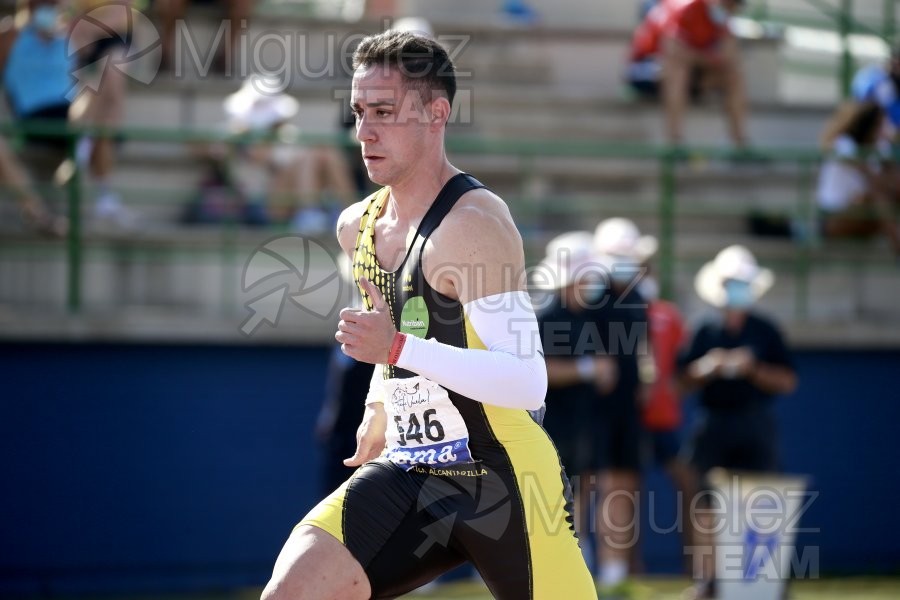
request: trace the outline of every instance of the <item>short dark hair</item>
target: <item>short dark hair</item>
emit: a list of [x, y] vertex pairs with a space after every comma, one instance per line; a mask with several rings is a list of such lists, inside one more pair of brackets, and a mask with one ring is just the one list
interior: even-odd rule
[[354, 52], [352, 65], [354, 70], [360, 67], [367, 68], [378, 63], [386, 67], [398, 67], [409, 89], [415, 89], [419, 91], [424, 102], [431, 102], [433, 90], [442, 90], [452, 106], [456, 91], [455, 68], [445, 49], [438, 43], [430, 38], [408, 32], [390, 30], [364, 38]]

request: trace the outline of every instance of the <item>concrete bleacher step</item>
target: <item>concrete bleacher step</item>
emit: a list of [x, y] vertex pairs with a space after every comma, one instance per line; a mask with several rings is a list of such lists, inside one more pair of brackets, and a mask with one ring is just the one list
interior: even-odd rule
[[[472, 172], [509, 202], [515, 211], [533, 216], [570, 215], [576, 219], [585, 214], [601, 216], [613, 212], [632, 215], [656, 215], [660, 209], [660, 189], [659, 168], [653, 161], [602, 160], [589, 158], [543, 157], [524, 162], [518, 157], [462, 154], [452, 157], [460, 168]], [[680, 168], [675, 179], [675, 212], [679, 218], [698, 223], [699, 230], [715, 219], [721, 224], [741, 222], [749, 212], [802, 213], [803, 205], [799, 192], [803, 176], [794, 169], [763, 165], [736, 166], [725, 164], [705, 164]], [[176, 220], [186, 202], [194, 196], [207, 169], [198, 151], [186, 147], [133, 142], [123, 146], [113, 183], [126, 200], [154, 220], [165, 223]]]
[[[664, 140], [664, 123], [659, 105], [622, 101], [620, 73], [638, 0], [586, 4], [573, 0], [538, 2], [546, 18], [539, 27], [494, 26], [500, 3], [463, 0], [452, 4], [442, 0], [431, 3], [437, 34], [468, 36], [460, 58], [460, 103], [449, 141], [478, 139], [595, 142], [611, 145], [658, 144]], [[275, 227], [263, 230], [183, 227], [175, 225], [202, 178], [199, 144], [124, 142], [112, 184], [144, 218], [139, 231], [111, 231], [96, 227], [90, 216], [90, 197], [85, 202], [85, 305], [90, 309], [112, 310], [116, 316], [91, 321], [82, 329], [108, 335], [127, 334], [129, 319], [146, 335], [176, 334], [168, 323], [179, 323], [190, 335], [215, 337], [212, 326], [193, 328], [172, 315], [229, 314], [238, 324], [245, 299], [239, 294], [242, 265], [255, 248], [280, 232]], [[742, 164], [693, 156], [675, 171], [674, 246], [677, 297], [692, 315], [703, 308], [692, 291], [693, 276], [699, 266], [728, 244], [744, 243], [777, 272], [778, 284], [762, 305], [792, 326], [818, 322], [802, 335], [828, 343], [840, 342], [839, 332], [828, 339], [821, 324], [849, 323], [856, 319], [899, 319], [894, 301], [900, 294], [900, 278], [881, 242], [863, 246], [825, 245], [802, 248], [789, 240], [754, 238], [747, 233], [746, 214], [754, 210], [780, 214], [804, 211], [816, 172], [790, 163]], [[450, 150], [451, 159], [506, 198], [522, 230], [530, 263], [539, 259], [548, 238], [567, 229], [591, 229], [603, 217], [630, 215], [646, 233], [660, 234], [660, 165], [653, 159], [599, 158], [547, 155], [534, 156]], [[820, 92], [827, 81], [815, 76], [815, 86], [798, 76], [786, 79], [779, 63], [787, 54], [775, 40], [763, 40], [743, 46], [751, 98], [749, 130], [752, 141], [762, 146], [812, 147], [829, 113], [832, 99]], [[237, 79], [203, 78], [189, 71], [182, 77], [160, 76], [150, 85], [131, 84], [125, 121], [132, 126], [184, 132], [225, 127], [224, 97], [240, 88]], [[61, 308], [65, 300], [65, 254], [61, 242], [47, 251], [48, 243], [6, 228], [14, 211], [4, 209], [0, 242], [0, 319], [6, 327], [3, 307], [39, 306]], [[295, 122], [305, 133], [330, 134], [339, 130], [341, 102], [348, 88], [347, 73], [336, 72], [323, 79], [293, 72], [290, 91], [302, 104]], [[296, 33], [305, 44], [301, 60], [321, 66], [329, 48], [370, 25], [262, 15], [253, 21], [251, 37], [269, 31]], [[692, 144], [716, 146], [727, 143], [724, 115], [715, 98], [689, 111], [685, 135]], [[299, 319], [287, 337], [326, 340], [331, 332]], [[218, 11], [201, 11], [193, 29], [208, 40], [215, 30]], [[797, 87], [789, 96], [793, 104], [783, 103], [786, 84]], [[140, 322], [140, 314], [155, 315]]]
[[[661, 143], [665, 141], [665, 129], [661, 107], [657, 104], [577, 96], [554, 97], [553, 92], [540, 86], [504, 85], [493, 82], [459, 89], [450, 131], [460, 135], [479, 135], [497, 138], [541, 138], [643, 143]], [[227, 120], [222, 104], [227, 95], [237, 90], [237, 82], [222, 79], [200, 82], [183, 81], [167, 78], [147, 88], [133, 88], [126, 107], [126, 125], [138, 127], [205, 129], [223, 127]], [[768, 102], [750, 104], [748, 119], [748, 132], [752, 141], [763, 146], [815, 146], [830, 109], [812, 106], [790, 107]], [[339, 131], [342, 118], [342, 100], [347, 94], [347, 83], [333, 82], [289, 90], [300, 101], [301, 109], [293, 122], [303, 130], [317, 135]], [[690, 108], [685, 121], [685, 139], [693, 144], [718, 145], [728, 143], [724, 113], [718, 101], [710, 99], [701, 105]]]
[[[608, 101], [622, 97], [621, 76], [637, 11], [637, 0], [603, 3], [603, 9], [574, 2], [545, 11], [547, 16], [537, 27], [498, 27], [495, 20], [485, 15], [499, 13], [499, 6], [475, 2], [480, 8], [472, 11], [426, 2], [419, 8], [400, 9], [401, 14], [426, 14], [435, 10], [434, 23], [438, 37], [451, 47], [460, 72], [460, 90], [472, 89], [475, 94], [485, 94], [484, 86], [510, 86], [505, 101], [542, 93], [558, 97], [577, 96]], [[262, 10], [251, 21], [244, 37], [248, 45], [247, 57], [258, 53], [261, 63], [285, 72], [293, 89], [325, 87], [346, 88], [349, 74], [341, 56], [361, 33], [378, 31], [382, 24], [373, 22], [349, 23], [332, 19], [311, 19], [305, 16]], [[826, 71], [839, 59], [834, 53], [810, 51], [775, 39], [747, 39], [742, 41], [748, 98], [754, 103], [770, 103], [830, 106], [837, 100], [836, 67], [832, 78]], [[218, 10], [192, 9], [188, 16], [191, 49], [201, 57], [210, 52], [222, 15]], [[196, 60], [188, 56], [179, 63], [179, 75], [186, 83], [214, 84], [215, 77], [201, 77]], [[790, 65], [809, 60], [819, 65], [818, 74], [808, 75]], [[141, 79], [152, 76], [153, 62], [137, 60], [132, 69], [144, 69]], [[208, 105], [197, 105], [197, 122], [207, 122]], [[148, 91], [167, 80], [162, 74], [148, 87], [136, 84], [134, 89]], [[236, 68], [244, 74], [254, 70], [249, 57]], [[761, 140], [780, 130], [765, 128], [759, 131]], [[858, 62], [872, 61], [870, 56], [857, 54]]]
[[[48, 331], [48, 315], [63, 310], [66, 296], [65, 246], [28, 235], [4, 233], [0, 238], [0, 321], [6, 334], [28, 337], [51, 335], [74, 339], [89, 335], [115, 339], [136, 335], [180, 339], [240, 339], [237, 330], [247, 315], [246, 303], [254, 296], [241, 291], [243, 268], [255, 250], [273, 238], [272, 231], [262, 230], [178, 227], [164, 230], [106, 234], [91, 233], [85, 238], [82, 287], [84, 316]], [[762, 300], [760, 309], [777, 317], [787, 328], [798, 345], [897, 344], [897, 329], [889, 324], [900, 322], [894, 299], [900, 294], [900, 272], [890, 259], [874, 260], [871, 253], [884, 251], [883, 247], [831, 248], [869, 259], [823, 265], [817, 261], [831, 252], [823, 248], [811, 251], [811, 270], [807, 273], [796, 259], [796, 247], [785, 241], [764, 241], [728, 235], [679, 238], [676, 245], [678, 261], [675, 273], [676, 300], [690, 319], [710, 310], [695, 295], [692, 282], [697, 269], [726, 244], [741, 242], [752, 246], [763, 265], [776, 271], [776, 285]], [[272, 340], [321, 342], [330, 339], [334, 324], [287, 309]], [[875, 337], [859, 337], [867, 322], [878, 322], [881, 326]], [[327, 261], [312, 265], [316, 274], [335, 267]], [[319, 241], [336, 253], [333, 240], [327, 235]]]

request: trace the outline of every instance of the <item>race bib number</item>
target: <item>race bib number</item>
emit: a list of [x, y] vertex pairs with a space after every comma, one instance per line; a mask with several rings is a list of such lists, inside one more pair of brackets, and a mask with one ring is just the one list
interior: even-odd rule
[[386, 437], [387, 459], [408, 470], [418, 465], [447, 466], [473, 462], [468, 445], [469, 435], [465, 422], [444, 388], [420, 375], [406, 379], [390, 379], [384, 381], [386, 396], [384, 405], [388, 420]]

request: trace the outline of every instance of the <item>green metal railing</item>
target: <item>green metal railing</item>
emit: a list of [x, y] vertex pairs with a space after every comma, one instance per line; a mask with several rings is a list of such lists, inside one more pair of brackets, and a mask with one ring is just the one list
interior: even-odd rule
[[[897, 41], [897, 19], [896, 0], [882, 0], [881, 19], [880, 26], [864, 23], [855, 16], [855, 0], [836, 0], [837, 6], [823, 0], [804, 0], [810, 11], [793, 11], [776, 8], [773, 4], [778, 0], [758, 0], [745, 10], [745, 16], [763, 23], [779, 25], [791, 25], [833, 31], [841, 37], [841, 55], [835, 75], [843, 98], [849, 97], [852, 78], [857, 66], [850, 50], [849, 35], [861, 34], [879, 37], [889, 46], [893, 46]], [[879, 0], [866, 0], [873, 4]]]
[[[679, 205], [679, 170], [685, 165], [711, 161], [752, 162], [759, 164], [795, 165], [797, 174], [799, 209], [794, 212], [809, 223], [814, 219], [812, 184], [816, 166], [822, 158], [821, 152], [814, 149], [759, 149], [749, 155], [726, 149], [697, 147], [675, 151], [667, 147], [606, 142], [476, 138], [450, 135], [446, 144], [450, 154], [515, 157], [517, 174], [523, 182], [540, 160], [560, 158], [601, 160], [620, 159], [655, 162], [658, 166], [658, 197], [655, 210], [659, 223], [659, 277], [664, 297], [672, 297], [676, 264], [676, 219], [685, 212]], [[115, 131], [92, 128], [61, 127], [56, 124], [29, 124], [26, 133], [61, 136], [68, 139], [73, 159], [77, 138], [84, 135], [95, 137], [115, 135], [119, 140], [189, 144], [217, 142], [243, 142], [268, 139], [264, 136], [240, 137], [218, 130], [185, 130], [130, 127]], [[70, 313], [78, 313], [82, 307], [82, 266], [85, 239], [81, 220], [82, 190], [79, 168], [67, 183], [68, 210], [70, 224], [66, 245], [67, 283], [66, 305]], [[796, 249], [793, 265], [798, 284], [796, 311], [798, 317], [804, 317], [808, 300], [808, 279], [813, 267], [813, 247], [807, 242]], [[236, 259], [236, 224], [226, 223], [220, 242], [220, 253], [223, 258]], [[297, 142], [301, 144], [326, 144], [340, 146], [350, 143], [346, 135], [304, 135]], [[20, 125], [0, 124], [0, 134], [14, 137], [26, 132]], [[508, 198], [514, 210], [523, 208], [517, 201], [528, 200], [528, 192], [523, 188], [520, 198]], [[538, 203], [545, 199], [535, 198]]]

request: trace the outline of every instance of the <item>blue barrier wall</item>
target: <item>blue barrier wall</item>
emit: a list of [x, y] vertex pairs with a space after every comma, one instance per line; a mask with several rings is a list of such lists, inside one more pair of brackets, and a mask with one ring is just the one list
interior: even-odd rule
[[[318, 498], [318, 455], [312, 432], [323, 389], [327, 352], [323, 348], [32, 344], [0, 344], [3, 378], [0, 423], [0, 591], [1, 595], [94, 591], [228, 588], [265, 583], [279, 548], [293, 525]], [[900, 352], [799, 352], [801, 387], [795, 396], [778, 403], [785, 471], [811, 474], [817, 496], [802, 524], [821, 531], [800, 535], [800, 546], [817, 547], [821, 572], [882, 572], [900, 569], [900, 528], [893, 516], [900, 489], [897, 466], [898, 380]], [[681, 563], [677, 536], [652, 533], [644, 504], [643, 551], [648, 570], [678, 572]], [[654, 491], [656, 525], [671, 524], [674, 514], [672, 490], [660, 473], [650, 473], [646, 492]]]

